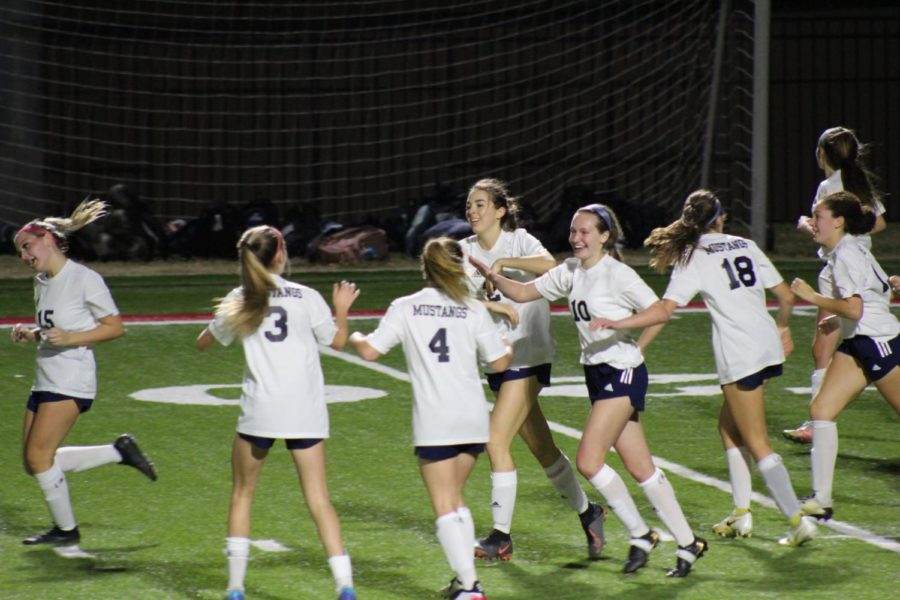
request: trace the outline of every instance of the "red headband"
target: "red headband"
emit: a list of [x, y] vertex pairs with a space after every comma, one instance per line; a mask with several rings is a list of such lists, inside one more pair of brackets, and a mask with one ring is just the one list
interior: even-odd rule
[[36, 223], [28, 223], [18, 230], [15, 235], [14, 239], [22, 234], [43, 235], [48, 233], [52, 234], [53, 233], [46, 228]]
[[276, 228], [270, 226], [269, 229], [273, 234], [277, 241], [277, 250], [284, 250], [284, 242], [283, 237], [280, 231]]

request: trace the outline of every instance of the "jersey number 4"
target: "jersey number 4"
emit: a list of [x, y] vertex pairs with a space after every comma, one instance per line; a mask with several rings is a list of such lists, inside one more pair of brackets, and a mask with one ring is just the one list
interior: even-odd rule
[[751, 287], [756, 283], [756, 277], [752, 260], [748, 257], [744, 256], [740, 256], [734, 259], [733, 264], [726, 258], [721, 265], [726, 272], [729, 279], [730, 290], [734, 290], [742, 286]]
[[428, 344], [429, 349], [438, 356], [438, 362], [449, 362], [450, 358], [449, 353], [449, 347], [447, 343], [446, 330], [445, 328], [439, 328]]

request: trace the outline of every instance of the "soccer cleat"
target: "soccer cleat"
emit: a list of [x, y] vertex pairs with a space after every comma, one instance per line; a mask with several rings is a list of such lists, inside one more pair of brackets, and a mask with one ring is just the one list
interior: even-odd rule
[[357, 600], [357, 597], [353, 588], [349, 587], [342, 587], [339, 593], [337, 600]]
[[733, 538], [736, 537], [748, 537], [752, 535], [753, 522], [752, 517], [752, 512], [748, 509], [741, 509], [745, 512], [739, 512], [737, 508], [734, 512], [718, 523], [711, 528], [715, 534], [721, 537]]
[[461, 584], [458, 590], [449, 598], [452, 600], [488, 600], [480, 583], [477, 580], [470, 589], [462, 589]]
[[134, 467], [146, 476], [152, 481], [157, 481], [157, 474], [153, 464], [139, 448], [135, 440], [131, 435], [126, 433], [118, 437], [113, 445], [122, 457], [120, 464]]
[[226, 596], [226, 600], [245, 600], [245, 596], [243, 591], [239, 590], [230, 590]]
[[694, 542], [687, 546], [679, 546], [676, 552], [676, 566], [666, 572], [667, 576], [672, 577], [684, 577], [689, 574], [694, 564], [708, 549], [708, 543], [704, 539], [695, 536]]
[[659, 534], [651, 529], [648, 533], [638, 538], [631, 538], [630, 545], [629, 556], [623, 568], [623, 573], [632, 573], [645, 566], [648, 560], [650, 551], [658, 545], [659, 541]]
[[26, 545], [46, 544], [63, 545], [73, 545], [79, 543], [80, 539], [80, 534], [77, 525], [74, 529], [67, 531], [61, 530], [58, 526], [54, 526], [53, 528], [44, 533], [31, 536], [21, 542]]
[[488, 560], [497, 560], [506, 561], [510, 559], [513, 553], [513, 549], [512, 540], [510, 534], [502, 532], [493, 528], [489, 535], [477, 542], [474, 550], [476, 558]]
[[582, 527], [587, 539], [587, 547], [589, 558], [594, 559], [599, 558], [603, 549], [605, 543], [604, 524], [607, 512], [602, 506], [591, 502], [585, 512], [579, 515]]
[[440, 598], [452, 598], [457, 593], [463, 589], [461, 581], [455, 576], [450, 580], [450, 583], [440, 591]]
[[812, 442], [812, 421], [806, 421], [794, 429], [787, 429], [783, 430], [783, 436], [788, 440], [799, 443], [808, 444]]
[[813, 517], [818, 520], [826, 521], [831, 519], [833, 515], [833, 510], [831, 506], [826, 506], [816, 499], [814, 495], [813, 495], [800, 498], [800, 508], [803, 515]]
[[814, 518], [807, 516], [801, 516], [797, 525], [789, 530], [786, 536], [778, 540], [779, 544], [792, 547], [798, 547], [814, 539], [817, 534], [817, 527]]

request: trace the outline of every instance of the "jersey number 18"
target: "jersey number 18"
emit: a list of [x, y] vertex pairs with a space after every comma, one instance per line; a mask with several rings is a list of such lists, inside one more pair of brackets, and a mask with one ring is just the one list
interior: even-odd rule
[[742, 284], [746, 287], [752, 287], [756, 282], [756, 277], [752, 260], [748, 257], [744, 256], [740, 256], [734, 259], [733, 264], [726, 258], [721, 265], [726, 272], [729, 279], [730, 290], [738, 289]]

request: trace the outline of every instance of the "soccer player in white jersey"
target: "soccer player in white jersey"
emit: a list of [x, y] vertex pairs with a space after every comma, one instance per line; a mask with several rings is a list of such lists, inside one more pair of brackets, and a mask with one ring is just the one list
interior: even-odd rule
[[871, 231], [876, 215], [850, 192], [842, 191], [828, 195], [814, 208], [812, 224], [814, 240], [827, 251], [830, 277], [821, 293], [817, 293], [802, 279], [794, 279], [790, 287], [796, 295], [835, 316], [842, 340], [826, 370], [821, 388], [809, 406], [813, 429], [811, 460], [813, 495], [802, 500], [801, 507], [805, 514], [828, 520], [832, 515], [832, 490], [838, 442], [836, 420], [844, 408], [859, 395], [868, 384], [872, 383], [895, 410], [900, 413], [900, 325], [890, 310], [891, 285], [885, 272], [867, 249], [853, 237]]
[[[550, 384], [550, 371], [555, 349], [550, 327], [550, 306], [545, 299], [522, 304], [514, 302], [495, 289], [488, 290], [483, 276], [465, 260], [470, 290], [474, 297], [482, 299], [513, 348], [512, 363], [506, 371], [498, 372], [486, 367], [489, 386], [496, 396], [491, 416], [491, 432], [487, 450], [491, 465], [493, 527], [489, 535], [478, 541], [475, 551], [478, 558], [508, 560], [513, 552], [511, 529], [517, 489], [517, 471], [511, 452], [511, 445], [516, 435], [520, 435], [559, 494], [578, 515], [587, 539], [588, 554], [592, 559], [600, 556], [604, 541], [603, 525], [606, 512], [599, 506], [589, 501], [577, 480], [570, 461], [556, 445], [538, 400], [541, 388]], [[483, 179], [476, 182], [469, 191], [465, 214], [475, 234], [461, 241], [465, 257], [472, 256], [491, 267], [492, 271], [522, 282], [530, 281], [555, 266], [556, 261], [536, 238], [517, 226], [518, 204], [503, 182], [496, 179]]]
[[403, 347], [413, 391], [413, 438], [421, 474], [433, 505], [439, 542], [455, 575], [443, 595], [456, 600], [485, 600], [484, 591], [478, 581], [472, 549], [475, 543], [474, 523], [463, 497], [464, 485], [489, 437], [489, 411], [478, 369], [479, 357], [500, 373], [509, 365], [511, 350], [495, 326], [485, 306], [469, 297], [460, 243], [442, 236], [427, 242], [420, 258], [427, 287], [416, 293], [394, 300], [374, 332], [367, 336], [357, 332], [351, 335], [350, 343], [363, 359], [376, 360], [399, 343]]
[[[869, 206], [877, 217], [871, 230], [858, 236], [857, 240], [869, 251], [872, 247], [871, 235], [883, 231], [887, 225], [884, 215], [886, 211], [875, 184], [875, 176], [867, 169], [864, 160], [868, 147], [860, 143], [853, 131], [843, 127], [833, 127], [824, 131], [819, 138], [816, 150], [817, 164], [827, 177], [818, 186], [810, 211], [810, 216], [818, 203], [828, 195], [834, 192], [845, 190], [857, 196], [863, 204]], [[812, 348], [814, 367], [811, 377], [811, 390], [810, 401], [814, 398], [820, 388], [825, 371], [840, 341], [840, 334], [837, 327], [827, 327], [834, 321], [828, 319], [829, 313], [819, 308], [816, 319], [816, 326]], [[806, 421], [796, 428], [783, 430], [783, 434], [787, 439], [801, 443], [810, 443], [812, 436], [811, 421]], [[819, 276], [820, 293], [831, 277], [826, 255], [820, 246], [819, 255], [826, 263]], [[798, 221], [798, 229], [813, 237], [812, 223], [809, 215], [802, 215]], [[820, 327], [819, 323], [825, 323], [826, 327]]]
[[[634, 315], [618, 321], [596, 320], [591, 327], [621, 328], [646, 327], [666, 322], [677, 306], [685, 306], [699, 292], [709, 310], [712, 320], [712, 345], [724, 400], [719, 417], [719, 429], [728, 463], [734, 503], [734, 512], [712, 528], [715, 533], [724, 537], [747, 536], [752, 532], [751, 493], [751, 457], [756, 463], [780, 510], [788, 517], [792, 529], [779, 541], [785, 545], [798, 546], [812, 539], [816, 533], [814, 520], [802, 517], [799, 502], [781, 458], [770, 446], [766, 427], [764, 389], [766, 380], [781, 374], [785, 355], [793, 349], [789, 324], [795, 297], [771, 262], [753, 241], [723, 233], [726, 215], [718, 198], [708, 190], [696, 190], [687, 197], [680, 218], [667, 227], [655, 229], [644, 243], [652, 252], [650, 266], [661, 272], [674, 265], [670, 281], [661, 301]], [[779, 306], [776, 321], [766, 309], [766, 289], [776, 296]]]
[[659, 535], [647, 526], [620, 476], [606, 462], [606, 454], [614, 447], [628, 470], [641, 487], [665, 525], [677, 540], [676, 565], [666, 573], [674, 577], [686, 577], [695, 562], [707, 550], [707, 541], [694, 535], [684, 516], [671, 485], [663, 472], [654, 465], [639, 417], [643, 408], [649, 379], [641, 350], [655, 335], [659, 327], [645, 329], [635, 342], [628, 332], [606, 329], [590, 330], [589, 325], [593, 318], [621, 319], [656, 303], [659, 299], [634, 270], [619, 260], [616, 244], [621, 238], [621, 228], [613, 212], [605, 205], [593, 204], [577, 210], [571, 222], [569, 238], [574, 256], [531, 282], [523, 283], [501, 276], [475, 258], [469, 261], [506, 296], [518, 302], [566, 297], [579, 334], [585, 377], [592, 406], [583, 432], [576, 459], [577, 468], [604, 497], [612, 510], [630, 532], [632, 544], [623, 571], [629, 574], [646, 565], [650, 552], [658, 543]]
[[70, 500], [65, 472], [77, 472], [111, 463], [118, 463], [135, 467], [152, 480], [158, 477], [152, 463], [143, 455], [132, 436], [123, 433], [113, 444], [83, 447], [59, 447], [81, 414], [90, 409], [97, 392], [96, 367], [92, 345], [122, 337], [124, 329], [117, 307], [102, 277], [92, 270], [67, 258], [68, 234], [78, 230], [106, 214], [106, 203], [94, 200], [82, 202], [68, 218], [50, 217], [28, 223], [15, 234], [14, 241], [21, 260], [37, 273], [35, 280], [36, 327], [16, 324], [10, 334], [14, 343], [38, 343], [36, 375], [26, 407], [23, 432], [23, 457], [26, 471], [36, 479], [43, 493], [54, 525], [49, 531], [26, 538], [24, 544], [44, 544], [72, 545], [79, 543], [80, 535]]
[[336, 585], [339, 600], [355, 600], [350, 558], [344, 549], [339, 520], [330, 499], [327, 485], [324, 440], [329, 436], [329, 423], [324, 391], [324, 381], [317, 344], [329, 345], [335, 349], [343, 348], [348, 336], [347, 314], [359, 292], [354, 284], [345, 282], [333, 285], [332, 299], [335, 309], [334, 319], [322, 295], [310, 288], [282, 278], [289, 257], [279, 230], [263, 225], [246, 230], [237, 244], [241, 269], [241, 286], [231, 291], [217, 306], [214, 319], [198, 337], [196, 347], [203, 351], [217, 341], [226, 346], [238, 338], [242, 343], [246, 362], [240, 399], [241, 411], [232, 450], [233, 482], [226, 543], [229, 576], [227, 600], [243, 600], [245, 575], [249, 556], [251, 510], [256, 483], [269, 451], [276, 439], [284, 439], [298, 472], [304, 497], [322, 542]]

